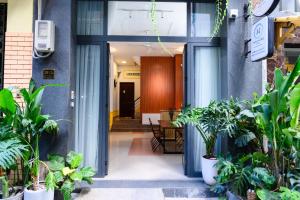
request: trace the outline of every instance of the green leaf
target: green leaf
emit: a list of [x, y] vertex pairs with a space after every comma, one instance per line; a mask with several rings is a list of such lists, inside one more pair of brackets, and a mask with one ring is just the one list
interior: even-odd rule
[[2, 89], [0, 92], [0, 110], [6, 115], [10, 115], [15, 113], [16, 111], [16, 104], [11, 91], [7, 89]]
[[61, 188], [62, 189], [60, 189], [63, 194], [64, 198], [64, 200], [71, 200], [71, 194], [75, 188], [75, 187], [74, 183], [70, 182], [72, 181], [66, 180], [63, 184]]
[[291, 87], [297, 79], [299, 77], [300, 73], [300, 56], [299, 56], [296, 63], [294, 68], [293, 70], [283, 82], [280, 88], [279, 93], [279, 98], [282, 99], [287, 93]]
[[64, 179], [64, 177], [61, 171], [55, 171], [54, 174], [55, 178], [57, 183], [62, 182]]
[[73, 172], [70, 176], [71, 180], [76, 181], [81, 181], [83, 177], [81, 173], [79, 172], [75, 172], [77, 171]]
[[29, 104], [31, 100], [30, 97], [30, 96], [27, 90], [23, 88], [23, 89], [20, 90], [20, 92], [23, 98], [24, 102], [27, 102], [25, 103]]
[[53, 156], [48, 156], [49, 161], [48, 165], [50, 170], [55, 171], [61, 171], [65, 166], [64, 158], [60, 156], [56, 155], [51, 155]]
[[245, 133], [244, 134], [240, 136], [235, 139], [235, 144], [239, 147], [243, 147], [247, 145], [248, 145], [249, 142], [255, 139], [256, 139], [256, 137], [254, 133], [249, 131], [245, 131], [247, 132]]
[[94, 169], [91, 167], [84, 167], [80, 169], [80, 173], [81, 173], [83, 178], [93, 177], [96, 173]]
[[75, 171], [75, 169], [71, 169], [68, 167], [64, 167], [62, 170], [63, 175], [65, 176], [69, 175]]
[[70, 166], [73, 170], [74, 169], [80, 166], [82, 161], [83, 161], [83, 155], [79, 153], [77, 153], [73, 151], [69, 152], [67, 156], [66, 161]]
[[300, 84], [297, 84], [293, 90], [291, 91], [290, 104], [290, 112], [292, 117], [291, 126], [295, 128], [298, 126], [300, 118], [299, 119], [300, 115]]
[[27, 146], [28, 145], [23, 145], [19, 139], [15, 138], [10, 138], [0, 141], [0, 168], [4, 169], [4, 170], [9, 168], [16, 163], [16, 160], [23, 157], [23, 152], [28, 151]]
[[49, 190], [53, 190], [57, 187], [56, 184], [57, 184], [56, 179], [53, 172], [49, 171], [46, 177], [45, 182], [46, 187], [47, 191]]
[[260, 200], [280, 200], [280, 197], [278, 193], [272, 192], [265, 189], [260, 189], [259, 191], [258, 189], [256, 193]]

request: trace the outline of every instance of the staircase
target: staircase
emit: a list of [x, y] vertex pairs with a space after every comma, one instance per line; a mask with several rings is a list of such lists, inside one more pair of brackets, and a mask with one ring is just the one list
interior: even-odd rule
[[134, 119], [128, 118], [115, 118], [113, 122], [112, 129], [111, 127], [111, 132], [151, 132], [151, 127], [148, 125], [142, 125], [141, 121], [142, 120], [138, 118]]

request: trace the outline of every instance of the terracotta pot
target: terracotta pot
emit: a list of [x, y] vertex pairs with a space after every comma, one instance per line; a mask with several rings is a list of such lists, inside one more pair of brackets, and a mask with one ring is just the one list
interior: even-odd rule
[[204, 182], [209, 185], [212, 185], [216, 183], [216, 180], [213, 178], [217, 176], [217, 170], [215, 166], [215, 164], [219, 161], [215, 158], [212, 158], [208, 159], [203, 156], [201, 160], [202, 166], [202, 174]]

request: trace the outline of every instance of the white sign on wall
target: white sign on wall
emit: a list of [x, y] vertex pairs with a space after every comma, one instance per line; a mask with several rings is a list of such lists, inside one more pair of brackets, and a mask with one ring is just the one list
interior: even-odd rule
[[268, 57], [272, 56], [274, 52], [274, 23], [273, 19], [268, 17], [264, 17], [264, 18], [257, 22], [252, 26], [251, 41], [251, 61], [259, 61]]

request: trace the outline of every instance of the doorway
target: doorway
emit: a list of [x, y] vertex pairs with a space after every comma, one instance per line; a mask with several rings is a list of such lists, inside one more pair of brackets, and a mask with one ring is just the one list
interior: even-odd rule
[[169, 120], [169, 109], [178, 113], [183, 105], [183, 54], [184, 43], [163, 43], [167, 49], [164, 51], [158, 43], [144, 42], [111, 42], [110, 45], [110, 93], [110, 112], [112, 124], [109, 134], [109, 144], [108, 174], [105, 179], [148, 180], [164, 180], [171, 179], [182, 180], [188, 178], [184, 175], [183, 156], [183, 140], [177, 138], [177, 150], [173, 146], [176, 142], [174, 133], [168, 131], [168, 141], [165, 146], [172, 152], [165, 153], [162, 144], [157, 148], [152, 149], [152, 142], [154, 134], [152, 129], [159, 130], [159, 120]]
[[132, 82], [121, 82], [120, 85], [119, 104], [120, 102], [119, 108], [120, 106], [120, 111], [119, 116], [122, 117], [129, 117], [134, 118], [134, 83]]

